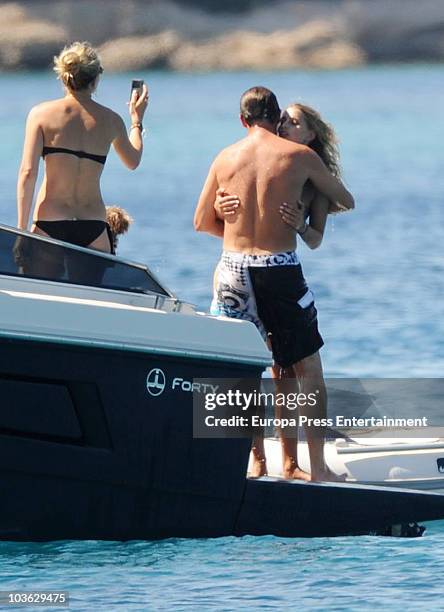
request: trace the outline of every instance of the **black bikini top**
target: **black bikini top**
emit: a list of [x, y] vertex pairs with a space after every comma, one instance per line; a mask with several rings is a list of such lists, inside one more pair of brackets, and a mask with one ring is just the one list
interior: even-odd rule
[[100, 155], [92, 154], [82, 151], [78, 151], [66, 148], [60, 147], [52, 147], [44, 146], [42, 152], [43, 159], [47, 154], [60, 153], [64, 153], [73, 155], [79, 158], [83, 158], [92, 160], [104, 165], [106, 161], [107, 155]]

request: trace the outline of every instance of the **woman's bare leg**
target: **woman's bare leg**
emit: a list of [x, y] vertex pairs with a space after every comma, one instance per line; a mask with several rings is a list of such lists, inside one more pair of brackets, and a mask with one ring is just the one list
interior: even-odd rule
[[[291, 435], [284, 429], [279, 428], [279, 434], [281, 443], [283, 472], [284, 478], [291, 479], [298, 479], [308, 481], [311, 479], [310, 474], [301, 469], [299, 465], [297, 452], [298, 434], [298, 429], [292, 430]], [[272, 368], [272, 375], [276, 389], [276, 393], [281, 393], [285, 396], [289, 391], [289, 385], [294, 384], [294, 392], [298, 393], [298, 382], [294, 375], [292, 368], [286, 369], [281, 368], [275, 363]], [[281, 418], [281, 407], [276, 405], [275, 409], [277, 418]]]
[[[325, 420], [327, 416], [327, 396], [323, 373], [319, 351], [314, 354], [293, 365], [293, 371], [295, 376], [299, 379], [301, 392], [306, 394], [315, 393], [317, 400], [315, 406], [309, 406], [301, 407], [300, 412], [309, 418]], [[315, 481], [333, 481], [340, 482], [345, 480], [346, 474], [339, 475], [332, 472], [325, 462], [324, 453], [325, 433], [326, 427], [305, 426], [305, 428], [310, 457], [311, 471], [311, 479]]]
[[264, 445], [264, 440], [262, 434], [254, 437], [251, 451], [253, 455], [253, 467], [250, 473], [250, 477], [256, 478], [267, 475], [267, 469], [265, 452]]

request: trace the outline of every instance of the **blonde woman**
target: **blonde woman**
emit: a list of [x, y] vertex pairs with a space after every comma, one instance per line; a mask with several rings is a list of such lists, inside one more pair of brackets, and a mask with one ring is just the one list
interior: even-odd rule
[[130, 126], [128, 135], [123, 119], [115, 112], [93, 100], [103, 69], [97, 52], [88, 42], [75, 42], [54, 58], [54, 69], [64, 88], [64, 96], [59, 99], [44, 102], [32, 108], [27, 119], [24, 146], [17, 187], [18, 227], [23, 230], [28, 228], [40, 157], [45, 161], [45, 174], [36, 201], [31, 232], [106, 252], [113, 252], [113, 238], [106, 220], [106, 212], [100, 189], [100, 179], [111, 144], [122, 161], [129, 169], [137, 168], [141, 160], [143, 148], [142, 133], [142, 122], [148, 101], [148, 93], [145, 85], [140, 93], [134, 92], [129, 104]]
[[[289, 106], [282, 115], [278, 130], [280, 136], [299, 144], [303, 144], [314, 150], [319, 156], [332, 174], [337, 178], [341, 177], [337, 137], [332, 126], [322, 119], [321, 115], [312, 107], [298, 103]], [[300, 206], [295, 208], [284, 202], [282, 212], [283, 220], [291, 225], [310, 248], [314, 249], [320, 246], [323, 238], [327, 216], [330, 213], [340, 212], [345, 210], [336, 204], [328, 201], [325, 196], [316, 190], [311, 181], [307, 181], [303, 191]], [[309, 218], [309, 223], [305, 222]]]

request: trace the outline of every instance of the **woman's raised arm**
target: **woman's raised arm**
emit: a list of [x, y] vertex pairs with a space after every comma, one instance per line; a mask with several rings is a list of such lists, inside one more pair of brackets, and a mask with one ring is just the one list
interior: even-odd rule
[[116, 136], [113, 141], [113, 145], [118, 155], [124, 164], [130, 169], [135, 170], [139, 165], [142, 157], [143, 149], [143, 143], [142, 134], [143, 128], [142, 123], [145, 111], [148, 104], [148, 89], [144, 83], [141, 94], [138, 97], [137, 90], [133, 90], [131, 100], [129, 104], [129, 110], [131, 121], [130, 131], [128, 136], [124, 122], [118, 114], [114, 114]]

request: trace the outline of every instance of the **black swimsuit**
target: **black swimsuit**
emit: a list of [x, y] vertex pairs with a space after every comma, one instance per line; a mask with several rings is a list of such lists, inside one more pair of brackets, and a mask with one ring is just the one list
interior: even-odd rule
[[52, 147], [44, 146], [42, 151], [42, 155], [43, 159], [47, 154], [61, 153], [70, 154], [75, 156], [79, 158], [89, 159], [97, 162], [103, 165], [105, 164], [107, 156], [105, 155], [101, 155], [91, 154], [83, 151], [79, 151], [61, 147]]
[[35, 221], [35, 225], [51, 237], [55, 239], [71, 243], [79, 246], [86, 247], [93, 242], [106, 230], [110, 245], [110, 252], [115, 255], [114, 242], [114, 237], [108, 222], [101, 220], [79, 220], [61, 220], [51, 221], [39, 220]]
[[[106, 230], [110, 243], [111, 253], [115, 254], [114, 243], [114, 236], [108, 223], [103, 220], [82, 220], [74, 219], [72, 220], [61, 220], [51, 221], [39, 220], [35, 221], [35, 225], [51, 237], [60, 240], [84, 247], [88, 246]], [[78, 151], [60, 147], [52, 147], [44, 146], [42, 152], [42, 157], [55, 153], [64, 153], [73, 155], [79, 158], [89, 159], [104, 165], [106, 160], [107, 155], [98, 155], [92, 154], [82, 151]]]

